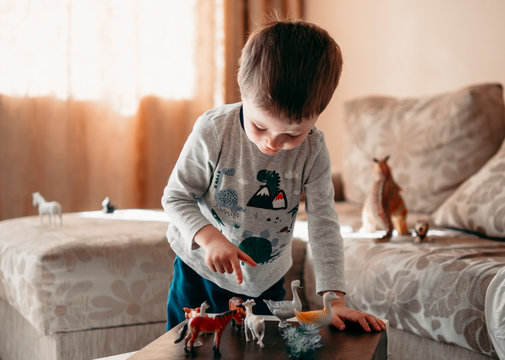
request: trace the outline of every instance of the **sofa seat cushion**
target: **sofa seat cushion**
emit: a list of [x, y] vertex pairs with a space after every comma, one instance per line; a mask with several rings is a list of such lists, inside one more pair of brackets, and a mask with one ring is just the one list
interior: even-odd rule
[[413, 98], [398, 98], [382, 96], [372, 96], [355, 99], [346, 103], [345, 108], [346, 141], [343, 165], [344, 194], [346, 199], [362, 204], [374, 181], [371, 170], [373, 158], [382, 158], [390, 154], [389, 164], [395, 179], [402, 189], [402, 196], [409, 211], [431, 213], [453, 193], [461, 183], [478, 171], [499, 148], [505, 136], [505, 109], [502, 86], [498, 84], [481, 84], [437, 95]]
[[[481, 238], [477, 236], [458, 231], [433, 227], [428, 234], [432, 241], [419, 244], [413, 243], [413, 236], [393, 237], [389, 243], [376, 243], [372, 240], [377, 234], [359, 232], [361, 206], [349, 203], [337, 203], [337, 210], [341, 221], [344, 240], [346, 283], [347, 287], [346, 304], [350, 307], [371, 313], [390, 322], [390, 326], [441, 342], [450, 343], [485, 354], [496, 356], [485, 322], [485, 304], [487, 287], [498, 271], [505, 266], [505, 243]], [[314, 294], [314, 290], [309, 289], [313, 281], [312, 256], [308, 250], [303, 283], [310, 306], [317, 309], [321, 304], [321, 297]], [[505, 321], [505, 309], [492, 309], [496, 317]], [[411, 216], [409, 213], [409, 225], [423, 215]], [[302, 228], [304, 223], [299, 221], [296, 226]]]
[[38, 216], [26, 217], [0, 221], [0, 296], [22, 315], [42, 334], [53, 334], [59, 332], [166, 321], [166, 301], [174, 256], [166, 239], [167, 222], [163, 220], [162, 211], [141, 211], [143, 220], [155, 219], [159, 221], [140, 221], [128, 215], [128, 210], [107, 214], [99, 212], [63, 214], [63, 226], [41, 226]]

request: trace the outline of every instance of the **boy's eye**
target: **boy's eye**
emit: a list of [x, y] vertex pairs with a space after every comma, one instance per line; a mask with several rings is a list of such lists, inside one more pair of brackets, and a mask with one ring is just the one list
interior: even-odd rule
[[262, 128], [255, 124], [253, 124], [256, 130], [260, 131], [264, 131], [267, 129], [263, 128]]
[[296, 139], [300, 137], [302, 135], [289, 135], [291, 139]]

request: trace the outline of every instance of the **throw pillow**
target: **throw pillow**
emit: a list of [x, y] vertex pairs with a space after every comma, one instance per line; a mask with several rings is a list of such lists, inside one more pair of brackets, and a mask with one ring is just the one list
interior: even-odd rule
[[479, 172], [471, 177], [461, 186], [457, 190], [452, 196], [447, 199], [433, 215], [433, 222], [437, 225], [462, 229], [479, 233], [491, 237], [505, 238], [505, 140], [500, 149], [485, 165]]
[[433, 96], [401, 99], [381, 96], [370, 96], [349, 101], [345, 105], [345, 122], [347, 130], [343, 166], [344, 195], [347, 200], [359, 203], [363, 202], [374, 180], [371, 171], [373, 158], [381, 158], [390, 154], [389, 163], [395, 180], [402, 188], [402, 196], [409, 211], [428, 213], [434, 212], [465, 180], [478, 171], [491, 156], [495, 154], [505, 136], [505, 107], [503, 99], [503, 87], [499, 84], [481, 84]]

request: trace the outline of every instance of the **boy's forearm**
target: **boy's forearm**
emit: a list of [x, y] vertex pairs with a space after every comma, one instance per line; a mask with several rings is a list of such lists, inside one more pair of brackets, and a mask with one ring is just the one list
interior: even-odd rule
[[204, 248], [208, 246], [216, 237], [218, 237], [222, 236], [221, 232], [211, 225], [207, 225], [203, 227], [195, 234], [193, 241], [198, 245]]

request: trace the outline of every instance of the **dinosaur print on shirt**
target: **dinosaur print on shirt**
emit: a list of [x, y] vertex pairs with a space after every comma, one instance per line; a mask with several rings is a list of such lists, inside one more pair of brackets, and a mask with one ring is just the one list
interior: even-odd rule
[[235, 176], [235, 169], [231, 168], [223, 168], [222, 170], [217, 172], [215, 183], [216, 190], [214, 196], [215, 201], [217, 206], [225, 207], [233, 211], [244, 211], [245, 209], [241, 208], [238, 204], [238, 196], [237, 192], [233, 189], [222, 189], [222, 182], [224, 176]]
[[262, 169], [257, 174], [257, 180], [263, 183], [253, 196], [252, 196], [246, 206], [268, 209], [278, 210], [287, 208], [287, 199], [284, 191], [280, 189], [280, 176], [276, 171]]
[[261, 232], [260, 236], [253, 236], [253, 233], [250, 231], [244, 231], [243, 236], [244, 240], [239, 243], [239, 248], [247, 254], [258, 264], [264, 264], [272, 261], [277, 258], [280, 254], [281, 249], [286, 245], [282, 245], [277, 249], [274, 248], [279, 244], [279, 238], [274, 238], [269, 241], [270, 234], [268, 230], [265, 230]]

